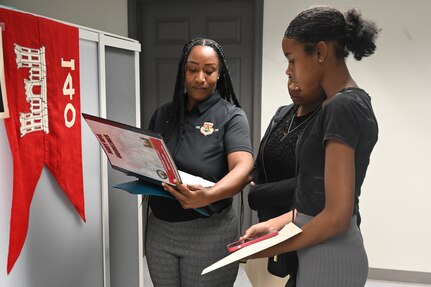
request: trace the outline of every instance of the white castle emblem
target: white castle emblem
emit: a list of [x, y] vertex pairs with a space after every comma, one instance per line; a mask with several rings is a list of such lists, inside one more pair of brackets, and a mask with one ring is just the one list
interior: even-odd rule
[[49, 134], [48, 119], [47, 88], [46, 73], [45, 51], [45, 47], [41, 47], [40, 49], [34, 49], [25, 47], [15, 44], [16, 63], [18, 68], [29, 68], [29, 78], [24, 80], [26, 100], [30, 105], [30, 112], [26, 113], [20, 112], [20, 127], [21, 137], [25, 136], [28, 133], [38, 131], [43, 131]]

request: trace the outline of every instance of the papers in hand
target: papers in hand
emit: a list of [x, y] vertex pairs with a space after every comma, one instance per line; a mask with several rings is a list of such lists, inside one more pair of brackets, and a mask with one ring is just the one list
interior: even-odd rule
[[209, 266], [202, 271], [201, 275], [208, 273], [229, 264], [252, 255], [270, 247], [278, 244], [298, 234], [303, 231], [299, 227], [292, 223], [288, 223], [284, 228], [280, 230], [278, 235], [275, 236], [245, 247], [229, 255]]
[[196, 185], [200, 185], [204, 187], [210, 187], [214, 185], [214, 182], [209, 181], [201, 177], [200, 177], [178, 170], [178, 172], [183, 183], [187, 184]]

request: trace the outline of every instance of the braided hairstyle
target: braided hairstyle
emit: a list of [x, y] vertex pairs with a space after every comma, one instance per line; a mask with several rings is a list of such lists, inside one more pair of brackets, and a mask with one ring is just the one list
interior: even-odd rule
[[336, 48], [336, 55], [339, 59], [348, 56], [351, 51], [357, 61], [374, 54], [376, 48], [375, 41], [380, 30], [373, 21], [362, 19], [362, 13], [357, 9], [349, 9], [344, 15], [336, 9], [326, 6], [314, 6], [303, 11], [296, 16], [290, 23], [283, 37], [295, 39], [305, 44], [305, 52], [311, 54], [314, 50], [316, 44], [320, 41], [334, 41], [337, 43]]
[[[165, 141], [167, 141], [171, 137], [174, 132], [181, 134], [184, 130], [184, 118], [185, 100], [187, 93], [185, 87], [185, 73], [187, 60], [192, 48], [196, 46], [208, 46], [213, 48], [217, 54], [219, 61], [219, 78], [217, 81], [216, 87], [221, 97], [232, 103], [238, 107], [240, 107], [239, 101], [236, 97], [232, 83], [231, 75], [230, 74], [222, 47], [214, 40], [202, 38], [195, 38], [185, 44], [179, 61], [175, 87], [172, 102], [172, 109], [169, 120], [164, 131], [161, 133]], [[179, 148], [179, 143], [177, 143], [175, 151], [173, 154], [174, 158]]]

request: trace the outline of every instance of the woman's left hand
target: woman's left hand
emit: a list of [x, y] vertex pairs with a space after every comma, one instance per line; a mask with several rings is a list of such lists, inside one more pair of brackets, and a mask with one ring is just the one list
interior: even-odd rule
[[269, 221], [263, 221], [265, 222], [258, 223], [254, 225], [253, 225], [245, 231], [243, 236], [240, 237], [241, 240], [251, 239], [265, 235], [277, 229], [272, 226]]
[[175, 187], [164, 183], [162, 184], [165, 190], [166, 190], [174, 196], [179, 201], [183, 208], [187, 209], [203, 207], [211, 203], [211, 199], [209, 195], [210, 194], [209, 189], [204, 187], [200, 185], [196, 185], [184, 184], [176, 180], [175, 181]]

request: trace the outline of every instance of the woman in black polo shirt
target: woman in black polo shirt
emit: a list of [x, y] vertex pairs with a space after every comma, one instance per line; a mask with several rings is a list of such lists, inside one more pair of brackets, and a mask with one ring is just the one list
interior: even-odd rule
[[[191, 41], [185, 45], [180, 59], [174, 93], [172, 101], [158, 108], [154, 113], [148, 129], [161, 133], [179, 169], [217, 183], [210, 188], [177, 183], [176, 189], [169, 186], [164, 187], [178, 199], [177, 201], [160, 197], [151, 197], [149, 203], [152, 212], [149, 217], [146, 244], [146, 254], [151, 278], [155, 286], [189, 287], [196, 286], [208, 287], [233, 286], [238, 270], [238, 264], [232, 264], [215, 272], [201, 276], [201, 270], [228, 254], [226, 245], [238, 237], [238, 219], [232, 208], [232, 196], [241, 191], [249, 181], [253, 163], [252, 151], [248, 121], [236, 98], [222, 48], [213, 40], [199, 38]], [[202, 216], [192, 208], [204, 207], [210, 216]]]

